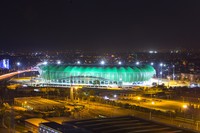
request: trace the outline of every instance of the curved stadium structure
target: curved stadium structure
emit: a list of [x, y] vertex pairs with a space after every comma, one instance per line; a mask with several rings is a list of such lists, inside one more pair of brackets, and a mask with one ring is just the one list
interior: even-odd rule
[[77, 66], [57, 65], [39, 65], [39, 72], [44, 81], [51, 83], [73, 84], [102, 84], [100, 85], [109, 84], [114, 84], [131, 83], [138, 82], [147, 81], [153, 77], [156, 73], [155, 69], [152, 66], [148, 65], [137, 67], [125, 66], [127, 67], [117, 66], [111, 66], [113, 67], [105, 66]]

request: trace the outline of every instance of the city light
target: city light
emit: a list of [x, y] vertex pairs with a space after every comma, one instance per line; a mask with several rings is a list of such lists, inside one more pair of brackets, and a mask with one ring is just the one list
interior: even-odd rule
[[115, 98], [118, 96], [115, 94], [114, 97]]
[[139, 65], [140, 64], [138, 60], [136, 63], [136, 65]]
[[188, 107], [185, 103], [182, 107], [185, 109], [189, 108]]
[[160, 63], [161, 68], [163, 65], [163, 63]]
[[110, 99], [106, 96], [104, 96], [104, 99], [106, 100]]
[[20, 66], [22, 64], [19, 62], [17, 62], [17, 66]]
[[123, 63], [120, 61], [117, 63], [120, 65]]
[[153, 62], [150, 63], [153, 67], [154, 63]]

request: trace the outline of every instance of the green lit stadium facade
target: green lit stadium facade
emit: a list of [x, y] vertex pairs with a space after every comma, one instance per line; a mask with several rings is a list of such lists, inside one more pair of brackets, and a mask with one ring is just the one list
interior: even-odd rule
[[153, 77], [156, 73], [155, 69], [152, 66], [148, 65], [137, 67], [125, 66], [127, 67], [117, 66], [111, 66], [113, 67], [105, 66], [76, 66], [56, 65], [40, 65], [39, 67], [38, 65], [40, 75], [43, 80], [50, 83], [71, 84], [86, 84], [84, 85], [91, 84], [97, 84], [101, 85], [110, 84], [115, 84], [130, 83], [147, 81]]

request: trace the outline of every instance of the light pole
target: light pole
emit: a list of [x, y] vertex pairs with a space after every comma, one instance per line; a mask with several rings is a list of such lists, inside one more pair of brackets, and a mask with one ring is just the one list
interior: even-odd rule
[[22, 64], [19, 62], [16, 63], [17, 65], [18, 77], [19, 79], [19, 66]]
[[160, 69], [161, 67], [160, 72], [160, 78], [162, 84], [162, 74], [163, 72], [162, 71], [163, 63], [160, 63]]
[[174, 80], [175, 74], [174, 76], [175, 69], [175, 65], [171, 66], [173, 67], [173, 76], [172, 74], [173, 78], [173, 82]]
[[170, 76], [167, 76], [168, 82], [168, 89], [170, 86]]
[[185, 116], [185, 112], [188, 107], [186, 104], [184, 104], [182, 105], [184, 116], [184, 121], [186, 119]]

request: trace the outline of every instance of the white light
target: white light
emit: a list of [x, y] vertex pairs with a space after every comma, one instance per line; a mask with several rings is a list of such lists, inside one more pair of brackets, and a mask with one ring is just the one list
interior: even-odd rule
[[77, 64], [80, 64], [82, 62], [78, 61], [77, 60]]
[[141, 64], [137, 61], [136, 64], [137, 65]]
[[175, 66], [176, 65], [171, 66], [174, 68]]
[[123, 63], [120, 61], [117, 63], [120, 65]]
[[154, 51], [149, 51], [149, 53], [154, 53]]
[[19, 62], [17, 62], [17, 66], [20, 66], [22, 64]]
[[43, 64], [46, 65], [49, 63], [46, 61], [44, 61]]
[[101, 61], [101, 65], [104, 65], [105, 63], [105, 61]]
[[104, 98], [105, 99], [107, 99], [105, 100], [109, 99], [106, 95]]
[[167, 64], [164, 64], [164, 68], [166, 65]]
[[162, 74], [162, 72], [159, 73]]
[[118, 96], [115, 94], [114, 97], [115, 98]]
[[57, 61], [58, 66], [60, 63], [61, 65], [61, 61]]
[[163, 66], [163, 63], [160, 63], [160, 66]]
[[152, 67], [154, 64], [152, 61], [151, 63]]

